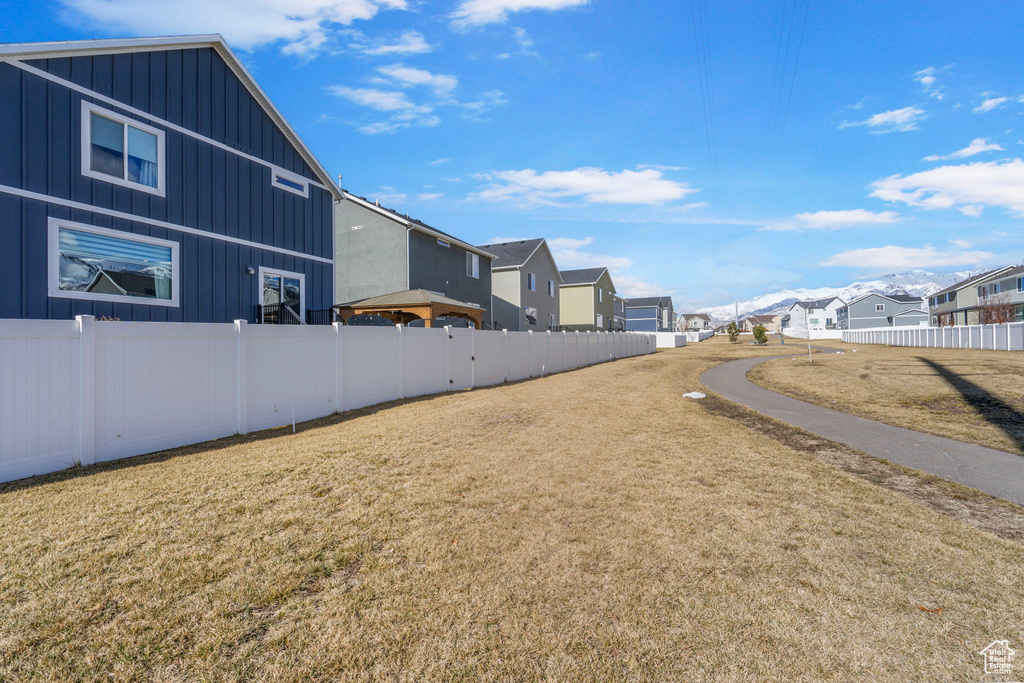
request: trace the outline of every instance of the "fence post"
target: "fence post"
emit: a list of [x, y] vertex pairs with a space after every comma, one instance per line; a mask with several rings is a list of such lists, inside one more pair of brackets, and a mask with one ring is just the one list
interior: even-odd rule
[[566, 349], [567, 343], [567, 334], [564, 330], [561, 332], [562, 336], [562, 370], [563, 372], [567, 370], [567, 353]]
[[[444, 331], [446, 336], [445, 343], [446, 365], [446, 372], [447, 376], [446, 391], [451, 391], [453, 382], [452, 375], [452, 366], [451, 349], [452, 335], [450, 326], [445, 326]], [[403, 397], [404, 395], [404, 379], [403, 381]]]
[[528, 345], [529, 349], [528, 358], [528, 377], [533, 377], [533, 358], [534, 354], [533, 347], [533, 338], [534, 334], [531, 329], [528, 333]]
[[[406, 348], [405, 346], [406, 342], [404, 332], [404, 326], [399, 323], [396, 327], [398, 338], [398, 363], [399, 385], [399, 398], [403, 400], [406, 396], [405, 364]], [[446, 356], [450, 356], [450, 353], [446, 342]], [[450, 387], [450, 360], [448, 375]], [[448, 328], [446, 327], [444, 332], [448, 333]]]
[[475, 370], [476, 359], [475, 356], [475, 341], [478, 330], [474, 328], [470, 328], [470, 341], [471, 363], [471, 387], [476, 389]]
[[344, 394], [343, 365], [344, 359], [342, 351], [344, 327], [341, 323], [337, 322], [331, 324], [334, 327], [336, 336], [335, 353], [335, 400], [336, 412], [343, 412], [344, 408]]
[[503, 334], [503, 367], [504, 381], [508, 381], [508, 329], [502, 330]]
[[95, 317], [90, 315], [76, 316], [79, 330], [79, 380], [78, 413], [79, 421], [78, 446], [79, 460], [82, 465], [95, 464], [96, 398], [96, 389], [95, 385], [96, 367]]
[[247, 320], [243, 319], [234, 320], [236, 333], [236, 432], [243, 435], [248, 433], [248, 364], [247, 359], [248, 351]]
[[[551, 354], [552, 356], [551, 347], [551, 331], [547, 329], [546, 336], [547, 360], [545, 368], [550, 375], [551, 361]], [[544, 373], [542, 369], [542, 377]]]

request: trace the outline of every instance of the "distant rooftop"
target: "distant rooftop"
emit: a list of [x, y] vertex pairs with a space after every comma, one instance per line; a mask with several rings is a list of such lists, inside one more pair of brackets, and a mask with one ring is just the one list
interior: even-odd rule
[[596, 268], [590, 268], [564, 271], [560, 271], [564, 285], [578, 284], [594, 284], [608, 268], [602, 267]]

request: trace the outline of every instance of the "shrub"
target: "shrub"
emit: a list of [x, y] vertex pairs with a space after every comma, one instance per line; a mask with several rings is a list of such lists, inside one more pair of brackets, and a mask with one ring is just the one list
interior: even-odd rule
[[727, 328], [727, 333], [729, 337], [730, 342], [737, 342], [740, 332], [740, 330], [735, 321], [731, 322]]
[[766, 345], [768, 341], [767, 331], [765, 327], [759, 324], [752, 330], [754, 338], [756, 343], [760, 345]]

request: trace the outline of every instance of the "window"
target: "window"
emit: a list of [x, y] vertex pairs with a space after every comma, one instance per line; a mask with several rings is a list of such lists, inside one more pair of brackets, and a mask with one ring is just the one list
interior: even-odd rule
[[528, 290], [532, 291], [536, 291], [536, 279], [534, 273], [527, 273], [527, 284]]
[[599, 288], [597, 290], [598, 298], [598, 302], [603, 302], [603, 292], [604, 291]]
[[271, 184], [275, 187], [304, 197], [308, 197], [308, 180], [297, 174], [275, 167], [271, 169]]
[[601, 314], [597, 314], [596, 319], [596, 325], [597, 329], [602, 329], [603, 327], [603, 315]]
[[875, 305], [875, 310], [876, 312], [880, 312], [885, 310], [885, 305], [882, 303], [880, 303]]
[[172, 306], [178, 306], [178, 243], [119, 231], [50, 218], [48, 231], [49, 261], [48, 284], [49, 296], [111, 302]]
[[450, 247], [450, 243], [447, 241], [440, 238], [439, 237], [436, 241], [438, 245], [448, 248]]
[[557, 328], [557, 319], [555, 314], [549, 312], [548, 317], [548, 326], [550, 330], [555, 331]]
[[1020, 278], [1017, 278], [1017, 288], [1018, 292], [1020, 292], [1024, 291], [1024, 277]]
[[[275, 306], [281, 304], [292, 310], [299, 320], [305, 320], [304, 283], [304, 274], [268, 269], [259, 267], [259, 285], [261, 289], [259, 300], [263, 306]], [[287, 314], [287, 312], [279, 309], [279, 314]], [[275, 314], [271, 310], [269, 314]]]
[[536, 326], [538, 322], [538, 312], [536, 307], [525, 307], [525, 312], [527, 324], [531, 326]]
[[550, 297], [554, 297], [555, 295], [555, 284], [552, 280], [548, 280], [548, 296]]
[[466, 275], [472, 278], [479, 278], [479, 255], [474, 253], [466, 252]]
[[84, 101], [82, 105], [81, 172], [85, 176], [154, 194], [164, 196], [164, 132]]

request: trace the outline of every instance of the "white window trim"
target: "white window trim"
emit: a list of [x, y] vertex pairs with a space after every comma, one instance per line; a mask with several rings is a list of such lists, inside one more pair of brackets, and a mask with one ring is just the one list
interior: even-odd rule
[[[172, 307], [179, 307], [180, 282], [179, 243], [124, 231], [98, 227], [48, 216], [48, 296], [54, 298], [63, 298], [114, 303]], [[170, 300], [75, 291], [61, 290], [59, 284], [59, 231], [61, 227], [171, 248], [172, 260], [172, 291]]]
[[450, 242], [447, 241], [440, 238], [436, 238], [438, 239], [436, 240], [437, 244], [446, 248], [450, 248]]
[[[165, 132], [84, 100], [82, 101], [81, 138], [80, 149], [82, 175], [101, 181], [164, 197], [166, 196], [166, 157]], [[91, 117], [93, 113], [116, 122], [134, 127], [157, 137], [157, 153], [158, 157], [157, 172], [158, 183], [156, 189], [150, 186], [98, 172], [91, 169]], [[128, 152], [126, 143], [123, 151], [126, 168]]]
[[479, 255], [471, 252], [466, 251], [467, 261], [467, 276], [475, 279], [479, 279]]
[[[271, 176], [271, 185], [276, 188], [307, 198], [309, 195], [309, 180], [302, 176], [279, 167], [274, 166], [270, 168]], [[302, 189], [300, 190], [278, 182], [278, 177], [301, 185]]]
[[554, 297], [556, 290], [555, 286], [554, 281], [548, 280], [548, 297]]
[[528, 272], [527, 275], [527, 287], [529, 291], [536, 291], [536, 277], [534, 273]]
[[878, 312], [884, 312], [885, 308], [885, 307], [884, 303], [876, 303], [875, 307], [875, 311]]
[[263, 284], [264, 274], [279, 275], [284, 277], [300, 279], [300, 308], [299, 315], [304, 322], [306, 315], [306, 296], [305, 277], [303, 273], [292, 272], [270, 267], [259, 266], [258, 271], [258, 277], [256, 285], [256, 300], [259, 305], [263, 305]]
[[598, 301], [599, 303], [603, 303], [603, 290], [599, 288], [597, 289], [598, 297]]

